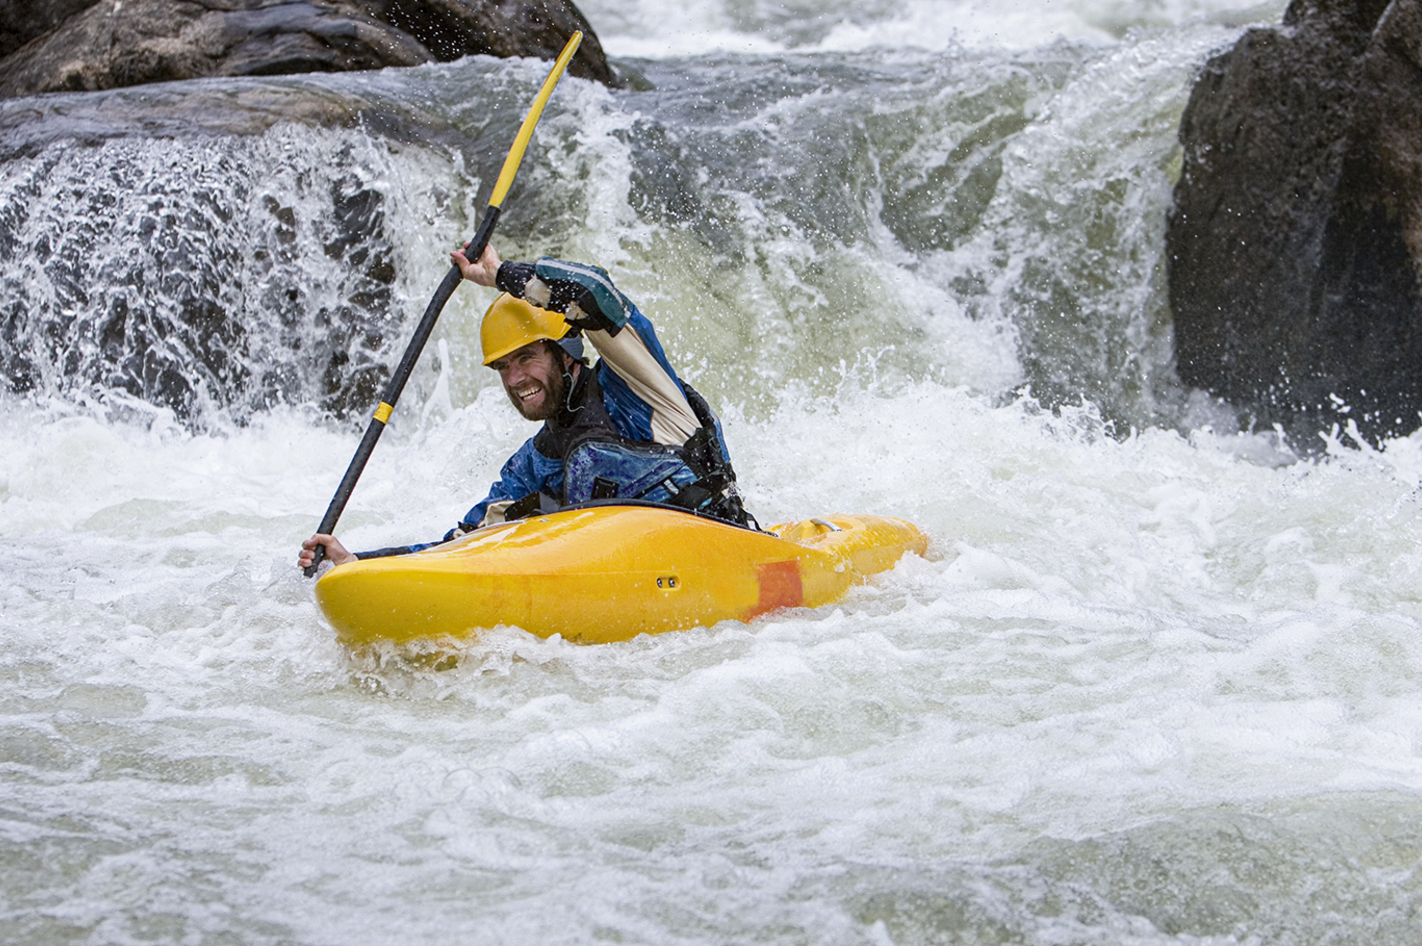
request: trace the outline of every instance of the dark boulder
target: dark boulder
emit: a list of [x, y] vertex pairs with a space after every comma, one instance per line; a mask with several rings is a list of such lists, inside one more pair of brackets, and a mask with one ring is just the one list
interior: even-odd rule
[[91, 91], [194, 78], [352, 71], [453, 60], [473, 54], [554, 58], [573, 31], [582, 30], [585, 37], [568, 73], [612, 85], [618, 82], [587, 22], [570, 0], [59, 0], [40, 12], [27, 0], [0, 0], [0, 41], [19, 46], [0, 58], [0, 98], [61, 91]]
[[1422, 425], [1422, 55], [1422, 0], [1293, 0], [1279, 29], [1250, 30], [1230, 50], [1208, 62], [1183, 114], [1180, 135], [1185, 157], [1166, 236], [1177, 365], [1182, 380], [1223, 398], [1262, 423], [1279, 423], [1302, 443], [1316, 442], [1315, 432], [1352, 419], [1369, 439], [1408, 433]]
[[0, 0], [0, 57], [6, 56], [32, 40], [58, 27], [71, 17], [93, 5], [98, 0], [47, 0], [40, 2], [33, 0]]

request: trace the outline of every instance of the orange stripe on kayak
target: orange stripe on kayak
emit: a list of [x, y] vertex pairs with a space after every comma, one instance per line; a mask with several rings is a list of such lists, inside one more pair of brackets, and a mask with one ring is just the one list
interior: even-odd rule
[[759, 601], [746, 614], [746, 620], [779, 608], [800, 606], [803, 602], [803, 590], [799, 559], [793, 559], [788, 561], [765, 563], [756, 566], [759, 589]]

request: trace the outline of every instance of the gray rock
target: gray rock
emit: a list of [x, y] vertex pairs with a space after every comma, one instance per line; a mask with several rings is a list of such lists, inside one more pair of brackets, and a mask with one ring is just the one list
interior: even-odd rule
[[586, 34], [568, 73], [612, 85], [619, 84], [588, 24], [571, 0], [96, 0], [60, 0], [41, 14], [22, 0], [0, 0], [4, 43], [24, 43], [0, 60], [0, 98], [63, 91], [91, 91], [194, 78], [350, 71], [454, 60], [472, 54], [553, 58], [576, 29]]
[[1369, 439], [1411, 432], [1422, 418], [1422, 0], [1294, 0], [1280, 28], [1248, 31], [1230, 51], [1208, 62], [1180, 122], [1184, 161], [1166, 237], [1178, 371], [1183, 380], [1225, 399], [1263, 423], [1279, 423], [1307, 447], [1318, 430], [1352, 419]]

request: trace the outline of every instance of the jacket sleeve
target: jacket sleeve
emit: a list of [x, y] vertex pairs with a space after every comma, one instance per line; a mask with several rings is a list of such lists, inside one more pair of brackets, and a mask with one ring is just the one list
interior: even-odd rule
[[597, 330], [617, 335], [627, 323], [633, 305], [613, 284], [609, 275], [601, 267], [561, 261], [545, 257], [534, 263], [503, 262], [496, 275], [496, 287], [541, 308], [563, 314], [571, 325], [586, 331]]
[[622, 435], [635, 440], [682, 446], [700, 425], [650, 321], [613, 284], [609, 274], [599, 267], [544, 258], [533, 264], [504, 262], [497, 273], [497, 287], [547, 310], [563, 313], [570, 324], [581, 330], [602, 358], [597, 370], [610, 415]]

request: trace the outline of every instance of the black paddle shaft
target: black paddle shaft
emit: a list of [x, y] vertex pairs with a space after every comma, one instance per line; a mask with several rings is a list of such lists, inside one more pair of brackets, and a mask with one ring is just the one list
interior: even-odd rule
[[[462, 275], [458, 266], [453, 266], [431, 300], [387, 387], [384, 399], [378, 406], [362, 440], [319, 527], [319, 534], [331, 534], [359, 478], [430, 335], [444, 305], [457, 287]], [[487, 208], [474, 237], [466, 246], [465, 255], [476, 263], [484, 252], [499, 218], [502, 206], [539, 118], [556, 85], [578, 48], [583, 36], [582, 31], [574, 31], [562, 49], [521, 125], [496, 181]], [[306, 577], [313, 577], [325, 554], [325, 545], [316, 545], [312, 563], [305, 570]]]
[[[431, 334], [444, 306], [462, 280], [462, 271], [454, 264], [439, 285], [387, 385], [382, 402], [372, 418], [318, 529], [318, 533], [329, 534], [333, 531], [386, 425], [388, 419]], [[464, 254], [472, 261], [477, 261], [487, 246], [501, 213], [501, 207], [491, 205], [487, 208], [474, 237], [468, 244]], [[325, 545], [316, 545], [313, 562], [303, 570], [306, 577], [313, 577], [325, 556]]]

